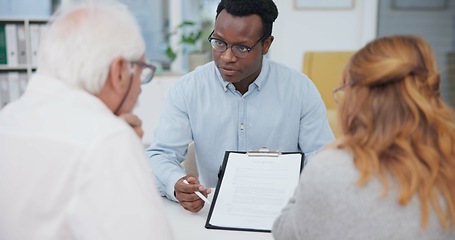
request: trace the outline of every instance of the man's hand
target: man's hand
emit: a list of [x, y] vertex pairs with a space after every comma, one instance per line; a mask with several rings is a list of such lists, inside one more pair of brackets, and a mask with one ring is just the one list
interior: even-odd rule
[[[200, 191], [206, 198], [211, 191], [211, 188], [205, 188], [204, 186], [200, 185], [198, 179], [192, 176], [185, 176], [177, 181], [174, 187], [175, 195], [181, 206], [185, 209], [192, 212], [197, 212], [201, 210], [204, 205], [204, 201], [200, 198], [193, 192]], [[186, 184], [182, 181], [186, 179], [189, 184]]]
[[119, 117], [125, 120], [134, 130], [139, 137], [141, 139], [142, 139], [144, 132], [142, 128], [142, 121], [135, 115], [131, 113], [124, 113], [126, 114], [121, 114]]

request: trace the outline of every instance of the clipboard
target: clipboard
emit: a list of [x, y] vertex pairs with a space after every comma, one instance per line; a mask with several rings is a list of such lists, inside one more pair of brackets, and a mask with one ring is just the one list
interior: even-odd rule
[[231, 151], [226, 151], [223, 162], [220, 168], [219, 178], [205, 226], [208, 229], [263, 232], [270, 232], [275, 218], [281, 213], [281, 209], [285, 207], [289, 199], [293, 194], [294, 190], [298, 185], [300, 174], [303, 168], [305, 155], [300, 152], [287, 152], [271, 151], [266, 148], [262, 148], [258, 150], [245, 152]]

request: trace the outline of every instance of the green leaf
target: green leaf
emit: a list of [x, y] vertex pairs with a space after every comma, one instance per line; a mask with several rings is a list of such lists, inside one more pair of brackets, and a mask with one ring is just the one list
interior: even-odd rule
[[183, 22], [176, 27], [178, 28], [182, 28], [186, 26], [193, 26], [195, 23], [191, 21], [185, 21]]
[[173, 62], [175, 59], [177, 55], [176, 54], [169, 45], [166, 49], [165, 53], [167, 57], [168, 57], [171, 62]]
[[192, 45], [196, 44], [197, 41], [201, 38], [202, 34], [202, 32], [198, 31], [200, 32], [193, 32], [187, 35], [182, 35], [181, 41], [184, 43], [188, 44], [192, 44]]

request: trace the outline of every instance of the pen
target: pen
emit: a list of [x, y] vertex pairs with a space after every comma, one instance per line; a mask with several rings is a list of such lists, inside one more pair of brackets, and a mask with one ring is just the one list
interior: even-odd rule
[[[205, 202], [208, 204], [211, 204], [211, 202], [200, 192], [199, 191], [195, 191], [194, 193]], [[186, 184], [189, 184], [187, 180], [185, 179], [182, 181]]]

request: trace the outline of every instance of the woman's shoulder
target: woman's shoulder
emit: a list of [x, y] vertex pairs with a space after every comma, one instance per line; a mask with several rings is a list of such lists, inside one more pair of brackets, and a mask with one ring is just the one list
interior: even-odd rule
[[308, 162], [305, 168], [310, 171], [329, 173], [329, 172], [334, 173], [340, 174], [342, 172], [350, 172], [351, 174], [355, 173], [355, 169], [353, 161], [353, 157], [351, 153], [346, 149], [338, 148], [335, 144], [334, 146], [328, 146], [313, 156], [308, 159]]
[[340, 140], [336, 140], [332, 142], [331, 142], [321, 149], [321, 151], [316, 154], [315, 157], [324, 159], [330, 156], [330, 157], [334, 157], [337, 159], [341, 159], [352, 160], [352, 155], [350, 151], [348, 149], [341, 147]]

